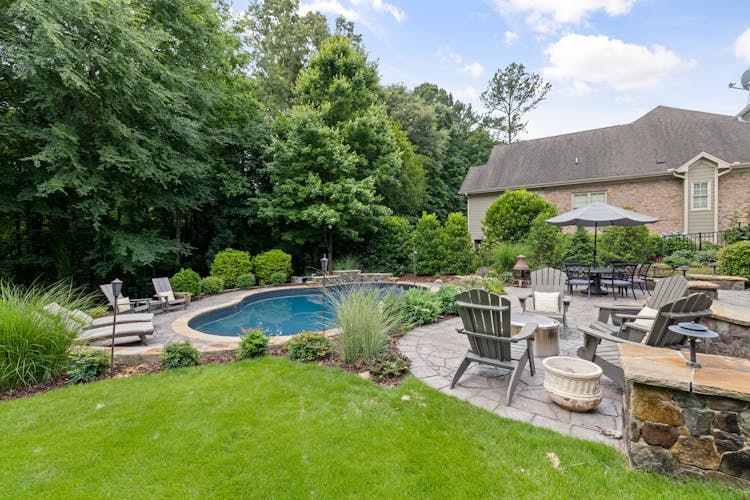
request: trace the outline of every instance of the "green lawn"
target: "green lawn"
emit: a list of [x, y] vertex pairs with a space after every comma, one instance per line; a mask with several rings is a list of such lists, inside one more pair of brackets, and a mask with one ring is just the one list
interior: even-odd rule
[[[386, 389], [336, 369], [295, 363], [281, 357], [222, 364], [71, 387], [25, 399], [0, 403], [0, 497], [95, 498], [211, 497], [440, 498], [728, 498], [739, 493], [714, 484], [678, 481], [629, 469], [617, 450], [504, 419], [433, 390], [410, 376], [401, 387]], [[563, 467], [556, 471], [546, 456], [554, 451]]]

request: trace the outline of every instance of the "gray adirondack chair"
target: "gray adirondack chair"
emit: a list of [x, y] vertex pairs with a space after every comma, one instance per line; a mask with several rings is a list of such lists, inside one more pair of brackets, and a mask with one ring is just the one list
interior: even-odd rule
[[611, 319], [614, 324], [614, 317], [625, 321], [635, 319], [635, 315], [645, 307], [656, 309], [667, 303], [673, 302], [679, 298], [685, 296], [688, 292], [689, 286], [688, 282], [683, 276], [675, 275], [658, 281], [651, 296], [642, 304], [621, 305], [617, 304], [602, 305], [598, 306], [599, 310], [598, 317], [599, 322], [606, 323]]
[[537, 325], [533, 323], [526, 324], [516, 335], [510, 336], [510, 303], [508, 299], [482, 289], [472, 289], [456, 295], [456, 303], [464, 326], [456, 331], [467, 336], [470, 347], [460, 364], [452, 380], [451, 389], [455, 386], [465, 371], [472, 362], [508, 369], [511, 373], [506, 399], [509, 405], [520, 378], [521, 374], [527, 363], [532, 377], [535, 372], [533, 352], [533, 339]]
[[165, 311], [169, 311], [173, 306], [181, 306], [186, 309], [190, 302], [191, 294], [188, 292], [173, 292], [168, 277], [162, 277], [160, 278], [153, 278], [152, 282], [157, 295], [171, 294], [171, 297], [162, 296], [161, 299], [162, 306], [164, 307]]
[[[567, 327], [567, 312], [570, 305], [571, 298], [565, 295], [567, 279], [566, 273], [550, 267], [547, 267], [537, 270], [531, 273], [531, 292], [528, 296], [518, 298], [523, 312], [533, 313], [538, 314], [562, 321], [563, 325]], [[534, 292], [553, 293], [559, 293], [558, 304], [556, 312], [538, 310], [535, 301]]]
[[[619, 385], [624, 387], [624, 376], [619, 360], [618, 344], [626, 343], [656, 347], [681, 347], [687, 338], [668, 330], [668, 326], [681, 322], [693, 321], [711, 315], [710, 308], [712, 301], [706, 294], [696, 293], [688, 296], [679, 298], [673, 302], [665, 304], [658, 308], [657, 316], [651, 328], [645, 332], [641, 330], [631, 331], [634, 327], [628, 327], [626, 332], [627, 338], [619, 336], [620, 332], [616, 327], [600, 322], [595, 322], [589, 327], [578, 327], [584, 333], [584, 344], [578, 348], [577, 355], [581, 358], [595, 363], [600, 366], [605, 374]], [[646, 342], [642, 344], [643, 333], [648, 335]]]
[[[160, 302], [149, 298], [142, 299], [128, 299], [130, 307], [127, 311], [119, 311], [120, 314], [127, 313], [139, 313], [144, 311], [148, 312], [153, 307], [160, 307]], [[111, 283], [107, 283], [100, 285], [100, 289], [105, 296], [108, 302], [108, 305], [114, 309], [117, 305], [117, 300], [126, 298], [121, 294], [115, 299], [113, 292]]]

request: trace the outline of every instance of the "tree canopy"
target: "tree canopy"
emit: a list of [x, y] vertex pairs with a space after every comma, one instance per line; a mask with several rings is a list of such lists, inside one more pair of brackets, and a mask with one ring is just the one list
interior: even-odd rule
[[509, 145], [519, 134], [525, 130], [527, 124], [524, 120], [524, 116], [538, 105], [545, 97], [551, 88], [551, 84], [543, 80], [541, 76], [535, 73], [528, 73], [524, 65], [513, 62], [504, 69], [496, 71], [489, 83], [488, 87], [480, 96], [482, 103], [491, 111], [490, 126], [502, 134]]
[[[458, 190], [468, 168], [486, 161], [493, 141], [481, 115], [436, 85], [427, 82], [415, 88], [381, 86], [376, 63], [368, 60], [362, 38], [352, 22], [340, 17], [331, 28], [321, 13], [299, 14], [299, 0], [254, 0], [243, 15], [234, 14], [226, 0], [13, 0], [0, 10], [0, 217], [0, 276], [24, 282], [68, 278], [91, 287], [117, 277], [134, 284], [189, 267], [205, 275], [220, 250], [233, 247], [254, 255], [277, 246], [291, 253], [298, 268], [318, 260], [322, 251], [369, 255], [369, 240], [398, 250], [396, 270], [409, 267], [414, 223], [424, 212], [439, 225], [466, 205]], [[465, 248], [464, 220], [455, 214], [446, 224], [458, 250]]]

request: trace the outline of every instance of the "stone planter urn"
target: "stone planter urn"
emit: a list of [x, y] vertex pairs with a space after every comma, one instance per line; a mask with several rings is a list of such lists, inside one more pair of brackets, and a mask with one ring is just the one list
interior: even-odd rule
[[560, 406], [569, 410], [579, 412], [586, 412], [596, 407], [603, 400], [600, 385], [600, 379], [602, 375], [602, 369], [594, 363], [574, 357], [557, 356], [544, 359], [545, 377], [544, 386], [552, 400]]

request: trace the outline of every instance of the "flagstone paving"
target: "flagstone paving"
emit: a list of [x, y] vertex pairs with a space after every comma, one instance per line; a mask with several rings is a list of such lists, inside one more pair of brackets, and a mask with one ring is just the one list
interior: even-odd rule
[[[405, 334], [400, 341], [399, 348], [412, 361], [411, 372], [430, 386], [502, 416], [584, 439], [602, 442], [620, 448], [622, 439], [622, 391], [607, 376], [602, 376], [601, 383], [603, 399], [596, 409], [587, 413], [575, 413], [557, 406], [548, 396], [543, 386], [544, 376], [543, 358], [535, 358], [536, 375], [532, 376], [526, 368], [510, 405], [505, 400], [509, 376], [507, 370], [473, 363], [454, 388], [449, 388], [452, 378], [468, 347], [466, 337], [455, 332], [461, 325], [461, 318], [453, 318], [439, 323], [417, 328]], [[577, 349], [582, 343], [582, 335], [576, 326], [590, 324], [597, 316], [597, 304], [612, 303], [612, 296], [590, 298], [575, 293], [568, 314], [568, 328], [560, 330], [560, 355], [575, 357]], [[721, 290], [719, 295], [722, 303], [747, 305], [750, 292], [734, 292]], [[529, 289], [509, 287], [505, 289], [511, 297], [511, 314], [521, 312], [517, 296], [529, 293]], [[618, 298], [624, 303], [629, 303], [628, 299]]]

